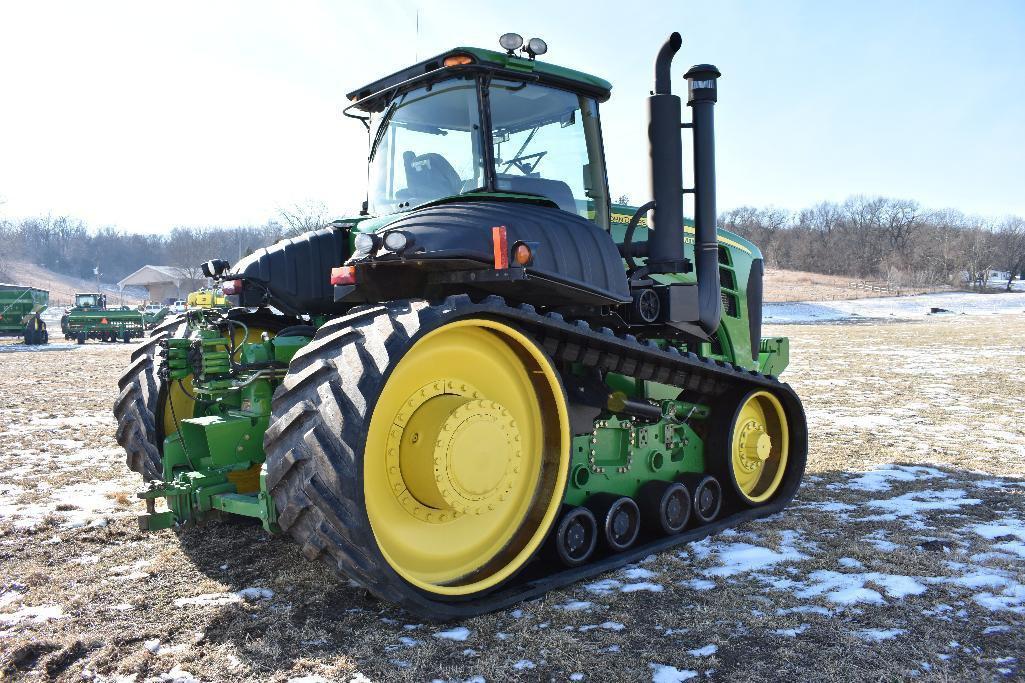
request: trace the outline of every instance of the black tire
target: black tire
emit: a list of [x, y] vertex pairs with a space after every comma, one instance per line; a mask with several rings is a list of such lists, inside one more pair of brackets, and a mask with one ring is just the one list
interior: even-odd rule
[[129, 331], [127, 330], [126, 330], [122, 332], [122, 340], [125, 344], [130, 343], [131, 339], [131, 335]]
[[82, 345], [84, 345], [86, 340], [86, 333], [84, 332], [79, 332], [76, 338], [77, 344]]
[[184, 317], [176, 317], [166, 321], [153, 330], [149, 338], [132, 352], [130, 364], [118, 382], [119, 394], [113, 406], [113, 412], [117, 422], [116, 441], [126, 450], [126, 461], [129, 468], [143, 476], [144, 480], [162, 479], [162, 441], [160, 434], [159, 422], [163, 418], [156, 413], [164, 381], [157, 374], [157, 364], [154, 359], [160, 340], [185, 333], [187, 324]]
[[448, 599], [415, 587], [400, 576], [385, 559], [372, 530], [365, 502], [363, 461], [366, 433], [378, 398], [392, 368], [414, 342], [429, 331], [458, 318], [477, 313], [477, 307], [465, 296], [455, 296], [434, 307], [422, 301], [397, 302], [384, 306], [367, 307], [330, 321], [319, 329], [315, 338], [293, 358], [286, 377], [273, 398], [271, 419], [264, 440], [268, 473], [266, 482], [278, 511], [277, 525], [298, 542], [306, 559], [322, 561], [343, 578], [353, 579], [376, 596], [433, 622], [479, 614], [475, 599], [498, 588]]
[[639, 507], [631, 498], [610, 493], [599, 493], [590, 497], [585, 504], [593, 513], [598, 523], [599, 532], [605, 547], [614, 552], [621, 552], [629, 548], [637, 540], [641, 524], [641, 516]]
[[699, 524], [706, 524], [717, 518], [722, 509], [723, 498], [721, 485], [714, 476], [694, 473], [681, 475], [679, 479], [687, 488], [690, 493], [692, 502], [692, 515]]
[[586, 506], [571, 507], [561, 515], [550, 540], [555, 557], [564, 565], [570, 567], [580, 566], [589, 560], [597, 547], [598, 535], [598, 524], [593, 514]]
[[649, 481], [642, 487], [638, 497], [638, 502], [644, 523], [648, 530], [657, 535], [672, 535], [681, 532], [686, 526], [690, 518], [692, 502], [689, 492], [685, 486], [679, 482]]

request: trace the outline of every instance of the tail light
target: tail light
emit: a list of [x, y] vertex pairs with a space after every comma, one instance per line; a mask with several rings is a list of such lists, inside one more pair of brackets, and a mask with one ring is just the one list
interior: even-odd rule
[[356, 270], [355, 266], [343, 266], [331, 269], [330, 284], [335, 285], [352, 285], [356, 284]]
[[241, 293], [243, 285], [241, 280], [233, 280], [224, 282], [221, 289], [224, 295], [235, 295]]

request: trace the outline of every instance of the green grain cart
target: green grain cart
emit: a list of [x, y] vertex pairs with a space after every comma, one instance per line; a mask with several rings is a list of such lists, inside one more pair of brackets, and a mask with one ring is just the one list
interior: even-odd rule
[[0, 336], [21, 336], [26, 345], [48, 344], [48, 332], [41, 316], [48, 306], [49, 292], [46, 290], [18, 285], [0, 284]]
[[[787, 339], [761, 337], [763, 258], [755, 244], [716, 227], [713, 118], [719, 71], [707, 64], [686, 72], [691, 122], [682, 124], [682, 100], [671, 92], [670, 64], [682, 41], [675, 32], [658, 53], [653, 94], [647, 99], [651, 200], [635, 208], [610, 203], [598, 106], [611, 96], [609, 82], [537, 60], [548, 49], [542, 40], [503, 35], [503, 52], [460, 47], [352, 91], [346, 114], [367, 127], [370, 149], [368, 198], [362, 213], [258, 251], [234, 265], [215, 259], [203, 267], [239, 305], [231, 310], [197, 309], [164, 322], [133, 355], [114, 408], [129, 466], [147, 479], [142, 527], [153, 530], [198, 523], [222, 515], [248, 516], [298, 541], [304, 554], [426, 619], [457, 618], [494, 610], [737, 524], [779, 512], [797, 492], [805, 466], [808, 431], [800, 398], [776, 377], [788, 364]], [[693, 134], [695, 188], [683, 187], [682, 127]], [[683, 220], [683, 197], [695, 199], [694, 222]]]
[[67, 340], [74, 340], [83, 345], [87, 339], [92, 339], [107, 342], [123, 341], [127, 343], [134, 339], [142, 338], [145, 334], [146, 326], [143, 312], [126, 306], [108, 307], [106, 295], [95, 293], [76, 293], [75, 304], [61, 319], [62, 332]]

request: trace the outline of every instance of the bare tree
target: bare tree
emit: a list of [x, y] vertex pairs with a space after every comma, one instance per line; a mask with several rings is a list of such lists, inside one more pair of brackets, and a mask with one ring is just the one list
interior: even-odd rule
[[279, 215], [284, 222], [285, 228], [284, 232], [285, 236], [297, 236], [303, 233], [322, 228], [328, 223], [330, 219], [327, 207], [324, 203], [315, 201], [307, 201], [301, 203], [297, 203], [287, 208], [279, 208]]
[[1012, 281], [1016, 276], [1020, 278], [1025, 277], [1025, 219], [1015, 216], [1006, 218], [997, 229], [995, 234], [997, 266], [1009, 273], [1005, 290], [1010, 291]]
[[171, 230], [168, 236], [167, 249], [168, 264], [178, 269], [181, 273], [184, 279], [195, 281], [203, 279], [201, 265], [214, 256], [209, 253], [209, 242], [201, 229], [192, 227], [176, 227]]

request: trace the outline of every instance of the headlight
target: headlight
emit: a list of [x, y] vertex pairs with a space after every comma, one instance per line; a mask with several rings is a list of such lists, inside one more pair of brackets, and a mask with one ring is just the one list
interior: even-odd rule
[[387, 249], [394, 252], [401, 252], [409, 246], [410, 242], [410, 238], [406, 233], [399, 231], [394, 231], [386, 234], [384, 238], [384, 244]]
[[376, 245], [376, 241], [373, 235], [366, 233], [360, 233], [355, 237], [354, 242], [355, 254], [359, 256], [363, 256], [371, 253], [374, 249]]

